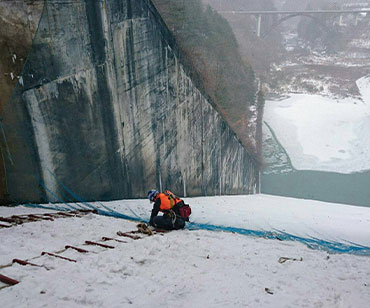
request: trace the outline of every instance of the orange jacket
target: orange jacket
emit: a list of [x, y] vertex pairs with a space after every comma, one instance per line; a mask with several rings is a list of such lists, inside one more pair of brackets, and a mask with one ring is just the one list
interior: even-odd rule
[[178, 198], [174, 199], [163, 193], [159, 193], [156, 199], [160, 198], [160, 211], [164, 212], [162, 211], [170, 210], [173, 206], [181, 201], [183, 201], [182, 200]]

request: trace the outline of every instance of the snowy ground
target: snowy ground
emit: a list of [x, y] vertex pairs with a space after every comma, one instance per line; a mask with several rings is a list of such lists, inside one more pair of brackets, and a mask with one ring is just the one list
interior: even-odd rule
[[349, 173], [370, 170], [370, 76], [358, 79], [357, 84], [361, 94], [361, 99], [349, 98], [334, 98], [317, 95], [301, 94], [292, 94], [289, 98], [278, 101], [267, 101], [265, 106], [264, 119], [272, 129], [281, 145], [285, 148], [295, 169], [304, 170], [332, 171], [342, 173]]
[[[16, 264], [6, 267], [0, 267], [0, 273], [21, 281], [18, 285], [0, 289], [2, 307], [261, 307], [368, 307], [370, 300], [370, 257], [345, 254], [331, 254], [318, 250], [313, 250], [298, 242], [273, 240], [227, 232], [216, 232], [201, 230], [183, 230], [145, 238], [136, 241], [124, 238], [128, 243], [104, 242], [116, 248], [110, 249], [84, 245], [85, 240], [99, 241], [102, 236], [120, 238], [116, 234], [117, 230], [126, 231], [135, 229], [135, 222], [92, 214], [79, 218], [63, 218], [50, 221], [34, 222], [0, 230], [0, 265], [9, 264], [13, 258], [27, 259], [44, 267], [21, 266]], [[192, 220], [198, 223], [206, 222], [216, 225], [225, 225], [263, 230], [282, 230], [304, 232], [334, 239], [349, 240], [364, 244], [370, 244], [370, 209], [311, 201], [262, 195], [250, 196], [187, 198], [193, 209]], [[124, 214], [148, 217], [150, 206], [147, 200], [123, 200], [103, 204]], [[63, 249], [65, 245], [74, 245], [89, 250], [85, 255], [69, 249], [59, 254], [75, 259], [76, 263], [40, 255], [41, 251], [56, 252]], [[14, 209], [0, 208], [0, 217], [15, 214], [52, 211], [19, 207]], [[296, 259], [278, 263], [281, 256]]]
[[[249, 234], [248, 231], [256, 231], [258, 235], [267, 236], [271, 233], [278, 234], [281, 238], [288, 234], [287, 238], [297, 237], [297, 240], [314, 239], [345, 245], [364, 246], [369, 247], [369, 256], [370, 254], [370, 208], [352, 206], [309, 200], [305, 200], [266, 195], [258, 195], [205, 197], [184, 199], [192, 205], [192, 223], [189, 227], [227, 230]], [[104, 202], [104, 204], [118, 213], [133, 217], [148, 222], [151, 210], [151, 204], [146, 200], [125, 200], [124, 202], [120, 201]], [[102, 208], [99, 204], [93, 205]]]

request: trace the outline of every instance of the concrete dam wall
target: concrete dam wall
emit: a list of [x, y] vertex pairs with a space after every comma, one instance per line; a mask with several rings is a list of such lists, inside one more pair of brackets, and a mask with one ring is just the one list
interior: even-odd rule
[[3, 107], [2, 124], [6, 138], [6, 145], [1, 145], [6, 172], [7, 196], [11, 202], [50, 202], [80, 200], [108, 200], [126, 198], [144, 197], [149, 188], [167, 188], [182, 196], [255, 193], [258, 185], [258, 167], [207, 97], [191, 79], [187, 69], [183, 64], [175, 41], [151, 2], [147, 0], [80, 0], [68, 1], [50, 0], [45, 3], [38, 28], [20, 78], [9, 102]]

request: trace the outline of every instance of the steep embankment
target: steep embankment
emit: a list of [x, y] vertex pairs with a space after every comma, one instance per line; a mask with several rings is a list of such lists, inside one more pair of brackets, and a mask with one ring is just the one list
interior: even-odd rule
[[237, 136], [250, 153], [259, 159], [261, 151], [257, 130], [261, 127], [261, 114], [258, 109], [262, 107], [256, 98], [257, 84], [254, 73], [249, 63], [243, 61], [234, 32], [227, 20], [210, 7], [203, 5], [201, 0], [178, 1], [174, 0], [152, 0], [155, 6], [169, 29], [176, 39], [182, 52], [182, 59], [188, 63], [201, 79], [203, 85], [206, 92], [210, 97], [219, 111], [232, 129], [236, 132]]
[[186, 68], [179, 61], [179, 52], [176, 44], [150, 0], [112, 0], [100, 2], [85, 1], [61, 2], [54, 0], [46, 3], [33, 44], [22, 74], [23, 84], [18, 84], [3, 112], [4, 126], [13, 164], [6, 158], [7, 172], [6, 176], [11, 200], [32, 202], [78, 199], [111, 199], [143, 196], [153, 186], [170, 188], [181, 195], [200, 195], [224, 193], [255, 193], [258, 177], [258, 171], [254, 162], [231, 130], [190, 78]]

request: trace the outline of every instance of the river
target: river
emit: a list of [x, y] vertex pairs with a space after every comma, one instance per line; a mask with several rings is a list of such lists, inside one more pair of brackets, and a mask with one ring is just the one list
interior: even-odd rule
[[[264, 162], [264, 170], [262, 174], [261, 193], [276, 195], [370, 207], [370, 173], [369, 166], [370, 158], [368, 128], [370, 120], [366, 105], [356, 113], [362, 117], [348, 117], [349, 112], [355, 112], [358, 106], [341, 103], [337, 105], [324, 102], [320, 105], [308, 108], [306, 104], [312, 103], [312, 96], [307, 96], [308, 98], [301, 107], [297, 108], [298, 100], [290, 104], [272, 101], [266, 101], [263, 150]], [[338, 111], [339, 107], [349, 107], [348, 111], [329, 118], [329, 114], [333, 115], [333, 110]], [[323, 115], [323, 107], [332, 109]], [[309, 114], [311, 118], [310, 122], [305, 123]], [[294, 99], [294, 94], [290, 99]], [[307, 155], [308, 151], [312, 155]]]
[[329, 172], [302, 170], [295, 170], [283, 173], [262, 173], [262, 183], [261, 192], [267, 194], [317, 200], [331, 202], [370, 207], [370, 171], [360, 173], [344, 174]]

